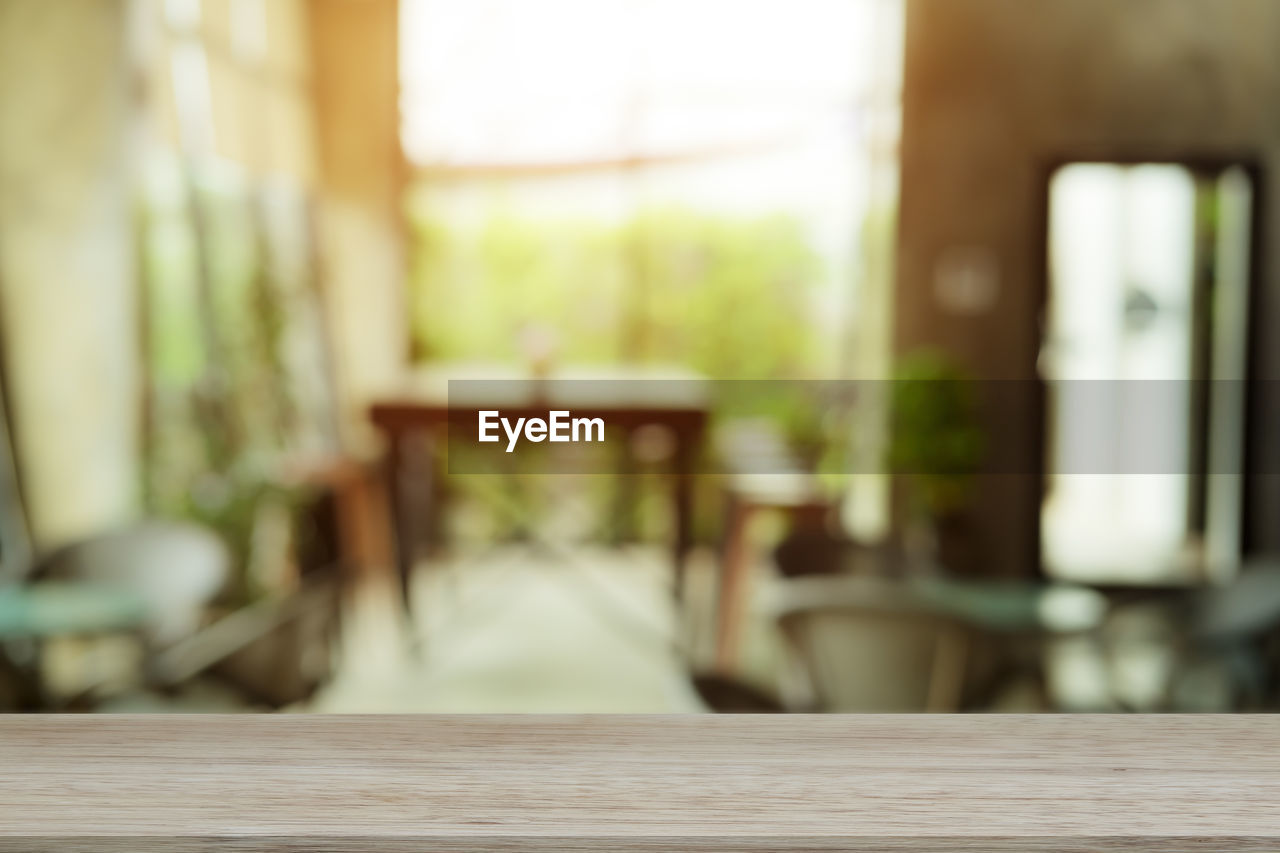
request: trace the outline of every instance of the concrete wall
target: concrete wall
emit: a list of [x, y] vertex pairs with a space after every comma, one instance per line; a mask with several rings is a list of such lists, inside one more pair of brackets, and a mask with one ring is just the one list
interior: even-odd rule
[[131, 519], [138, 510], [138, 360], [129, 150], [130, 129], [126, 3], [122, 0], [0, 0], [0, 247], [0, 321], [15, 424], [16, 452], [27, 489], [28, 511], [37, 545], [45, 547]]
[[[908, 0], [898, 275], [895, 306], [896, 348], [902, 352], [927, 344], [949, 350], [984, 378], [1032, 378], [1039, 341], [1043, 169], [1051, 159], [1064, 156], [1110, 158], [1256, 157], [1268, 173], [1263, 190], [1274, 211], [1280, 194], [1280, 2], [1263, 0]], [[1034, 476], [999, 476], [983, 480], [975, 515], [984, 571], [997, 575], [1021, 575], [1035, 571], [1040, 497]], [[991, 308], [973, 313], [950, 311], [940, 303], [934, 284], [939, 265], [950, 257], [980, 257], [998, 284]], [[1280, 497], [1275, 476], [1254, 479], [1250, 528], [1260, 549], [1280, 550]], [[1267, 217], [1262, 290], [1257, 308], [1269, 329], [1280, 319], [1280, 215]], [[1035, 410], [1029, 404], [1013, 414], [1027, 441], [1007, 450], [1035, 467]], [[1266, 334], [1255, 365], [1262, 376], [1280, 379], [1280, 335]], [[1280, 435], [1280, 400], [1262, 400], [1255, 429]], [[1280, 471], [1280, 460], [1255, 458], [1254, 467]]]
[[310, 13], [320, 163], [319, 237], [342, 402], [344, 431], [348, 444], [361, 451], [376, 447], [367, 418], [367, 405], [374, 395], [392, 386], [406, 366], [408, 321], [404, 311], [404, 254], [401, 206], [402, 162], [399, 135], [398, 3], [394, 0], [311, 0]]

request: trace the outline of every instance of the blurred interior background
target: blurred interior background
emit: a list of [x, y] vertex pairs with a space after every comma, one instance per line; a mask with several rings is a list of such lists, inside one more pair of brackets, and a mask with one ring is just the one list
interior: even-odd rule
[[[1280, 221], [1269, 214], [1280, 150], [1280, 4], [1266, 0], [751, 0], [0, 0], [0, 711], [1230, 711], [1280, 708], [1280, 336]], [[603, 455], [558, 469], [452, 474], [441, 450], [449, 378], [601, 379], [616, 391], [590, 398], [625, 426]], [[890, 393], [846, 399], [838, 389], [870, 381]], [[744, 412], [734, 388], [761, 395]]]

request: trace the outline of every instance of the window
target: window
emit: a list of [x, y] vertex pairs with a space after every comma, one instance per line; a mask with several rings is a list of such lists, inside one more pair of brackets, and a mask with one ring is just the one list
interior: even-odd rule
[[146, 147], [140, 205], [140, 236], [146, 379], [146, 486], [152, 512], [197, 514], [222, 526], [223, 516], [270, 479], [284, 454], [322, 452], [336, 441], [310, 211], [315, 159], [306, 47], [305, 3], [294, 0], [241, 0], [202, 3], [196, 0], [142, 3], [138, 21], [145, 88]]
[[407, 0], [402, 4], [402, 138], [414, 176], [407, 203], [412, 240], [412, 334], [421, 359], [521, 361], [548, 347], [563, 362], [679, 362], [716, 378], [871, 375], [886, 355], [889, 238], [895, 200], [901, 10], [897, 0], [740, 3], [607, 0], [485, 1]]

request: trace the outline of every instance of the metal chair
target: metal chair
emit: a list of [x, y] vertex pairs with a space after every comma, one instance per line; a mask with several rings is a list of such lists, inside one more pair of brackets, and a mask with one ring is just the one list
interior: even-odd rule
[[814, 710], [829, 712], [940, 712], [960, 709], [970, 634], [963, 624], [935, 609], [903, 583], [882, 578], [841, 576], [793, 579], [781, 584], [781, 602], [776, 611], [778, 622], [807, 676]]

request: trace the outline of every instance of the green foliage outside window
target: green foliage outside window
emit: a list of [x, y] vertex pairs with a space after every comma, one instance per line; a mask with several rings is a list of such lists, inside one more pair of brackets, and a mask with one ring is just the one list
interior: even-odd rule
[[812, 333], [811, 291], [822, 270], [798, 223], [785, 216], [734, 219], [676, 209], [642, 211], [621, 225], [496, 215], [474, 230], [423, 217], [414, 224], [413, 333], [419, 360], [521, 360], [520, 339], [527, 328], [550, 329], [555, 335], [560, 363], [669, 363], [691, 368], [714, 378], [777, 378], [813, 375], [821, 353]]

